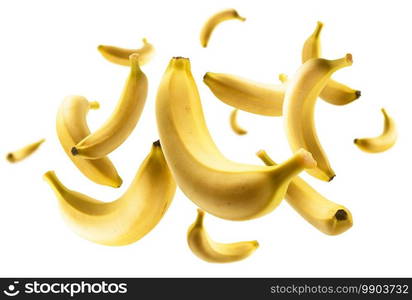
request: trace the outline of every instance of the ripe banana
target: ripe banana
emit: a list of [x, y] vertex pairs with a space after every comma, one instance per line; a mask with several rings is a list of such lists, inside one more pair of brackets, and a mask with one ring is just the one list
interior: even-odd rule
[[288, 160], [277, 167], [266, 167], [236, 163], [225, 158], [215, 144], [207, 128], [197, 87], [191, 72], [189, 58], [175, 57], [169, 63], [159, 87], [156, 102], [156, 118], [161, 142], [166, 159], [178, 185], [186, 196], [202, 209], [220, 218], [232, 220], [245, 220], [259, 217], [266, 214], [275, 209], [282, 199], [292, 178], [304, 169], [316, 166], [316, 162], [305, 149], [298, 151]]
[[381, 109], [384, 117], [384, 129], [382, 134], [376, 137], [368, 138], [363, 138], [355, 139], [354, 142], [360, 149], [366, 152], [373, 153], [377, 153], [385, 151], [392, 147], [395, 143], [397, 139], [397, 134], [396, 125], [393, 119], [389, 116], [384, 108]]
[[[336, 105], [344, 105], [349, 103], [357, 99], [361, 96], [361, 92], [359, 90], [355, 90], [332, 79], [329, 79], [329, 81], [321, 92], [320, 95], [321, 98], [329, 103]], [[302, 61], [303, 63], [310, 59], [315, 58], [321, 58], [321, 53], [320, 34], [323, 27], [323, 23], [318, 22], [316, 27], [314, 31], [311, 35], [305, 42], [302, 51]]]
[[113, 63], [125, 66], [130, 66], [129, 56], [134, 53], [139, 54], [139, 65], [141, 66], [147, 63], [151, 60], [154, 53], [154, 49], [153, 45], [148, 42], [146, 38], [143, 38], [143, 46], [139, 49], [130, 49], [120, 48], [115, 46], [101, 45], [98, 46], [98, 50], [102, 55], [105, 58], [109, 61]]
[[318, 139], [316, 132], [314, 118], [314, 110], [317, 98], [319, 94], [327, 83], [331, 75], [336, 71], [344, 67], [352, 65], [352, 56], [348, 53], [345, 57], [335, 60], [329, 60], [318, 58], [309, 60], [300, 67], [294, 77], [288, 84], [288, 88], [285, 95], [283, 108], [284, 122], [289, 145], [293, 151], [303, 148], [311, 152], [314, 158], [317, 162], [317, 167], [306, 171], [311, 175], [325, 181], [329, 181], [333, 179], [335, 174], [330, 165], [326, 155]]
[[85, 98], [81, 96], [68, 96], [63, 101], [58, 110], [56, 121], [56, 129], [59, 140], [64, 150], [77, 168], [87, 177], [95, 183], [115, 187], [121, 187], [122, 181], [111, 161], [107, 157], [91, 160], [72, 155], [71, 150], [72, 146], [79, 142], [90, 134], [86, 119], [89, 109], [97, 109], [100, 105], [96, 102], [90, 102]]
[[264, 84], [252, 81], [238, 76], [227, 74], [207, 72], [204, 76], [203, 81], [210, 89], [216, 97], [225, 103], [236, 108], [252, 113], [269, 116], [282, 116], [282, 108], [286, 85]]
[[176, 185], [165, 160], [159, 142], [154, 142], [151, 151], [141, 165], [133, 181], [123, 195], [115, 201], [109, 203], [100, 201], [65, 187], [59, 180], [52, 170], [44, 174], [44, 178], [54, 191], [59, 201], [60, 207], [64, 218], [76, 233], [86, 239], [99, 244], [114, 246], [127, 245], [140, 239], [153, 229], [159, 222], [168, 208], [173, 198], [176, 189]]
[[246, 258], [252, 254], [257, 249], [259, 245], [257, 241], [248, 241], [231, 243], [229, 244], [219, 243], [212, 240], [204, 227], [204, 211], [198, 209], [196, 221], [189, 227], [187, 235], [187, 241], [189, 246], [193, 253], [201, 259], [208, 262], [215, 263], [225, 263], [238, 261]]
[[233, 109], [230, 115], [230, 124], [232, 129], [235, 133], [239, 135], [243, 135], [247, 134], [247, 131], [238, 125], [237, 120], [238, 109]]
[[120, 146], [129, 136], [135, 127], [139, 119], [145, 104], [148, 87], [148, 82], [146, 76], [141, 70], [139, 64], [139, 54], [134, 53], [130, 57], [131, 69], [124, 89], [116, 108], [110, 117], [98, 130], [84, 138], [71, 149], [72, 154], [81, 156], [84, 158], [93, 159], [102, 158]]
[[[352, 216], [349, 210], [343, 206], [335, 203], [329, 200], [320, 194], [302, 179], [297, 175], [290, 183], [286, 193], [285, 198], [287, 201], [302, 217], [316, 228], [322, 232], [329, 235], [337, 235], [342, 233], [352, 227], [353, 223]], [[259, 150], [256, 155], [267, 165], [272, 166], [277, 165], [267, 154], [265, 150]]]
[[29, 156], [39, 148], [41, 144], [45, 141], [45, 139], [41, 139], [41, 140], [23, 147], [23, 148], [20, 149], [12, 152], [10, 152], [6, 155], [6, 159], [11, 163], [19, 162]]
[[238, 14], [236, 10], [232, 9], [228, 9], [219, 12], [210, 17], [206, 22], [203, 27], [200, 34], [200, 40], [202, 47], [207, 47], [210, 38], [212, 33], [216, 26], [222, 22], [229, 20], [238, 20], [242, 21], [242, 22], [246, 20], [246, 18], [242, 17]]

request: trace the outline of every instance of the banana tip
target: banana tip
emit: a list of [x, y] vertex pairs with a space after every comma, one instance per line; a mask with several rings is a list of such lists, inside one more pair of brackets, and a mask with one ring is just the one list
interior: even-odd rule
[[8, 153], [6, 156], [6, 158], [8, 161], [12, 163], [15, 162], [15, 158], [13, 154], [14, 153]]
[[336, 211], [335, 216], [336, 220], [340, 221], [344, 221], [348, 219], [348, 214], [344, 209], [340, 209]]
[[347, 61], [351, 64], [353, 63], [353, 57], [351, 53], [347, 53], [345, 57]]
[[153, 146], [156, 147], [161, 147], [161, 145], [160, 140], [156, 140], [158, 141], [153, 142]]
[[359, 90], [358, 89], [355, 93], [356, 97], [357, 100], [361, 95], [361, 91]]
[[330, 182], [336, 177], [335, 173], [334, 175], [330, 176], [328, 182]]
[[356, 137], [353, 141], [355, 145], [356, 143], [357, 145], [358, 140]]
[[76, 147], [72, 147], [71, 150], [72, 155], [75, 156], [79, 154], [78, 149]]

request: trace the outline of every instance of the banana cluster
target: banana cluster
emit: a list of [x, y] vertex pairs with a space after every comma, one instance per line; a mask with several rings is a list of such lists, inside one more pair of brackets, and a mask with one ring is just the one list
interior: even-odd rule
[[[323, 24], [318, 22], [316, 28], [303, 45], [301, 65], [293, 76], [279, 75], [280, 84], [261, 83], [234, 75], [208, 72], [203, 76], [203, 81], [217, 98], [234, 108], [230, 116], [231, 128], [240, 136], [248, 132], [236, 122], [239, 110], [266, 116], [283, 117], [286, 135], [292, 153], [288, 159], [277, 165], [263, 149], [256, 154], [265, 164], [253, 165], [234, 161], [222, 154], [212, 137], [206, 123], [199, 91], [192, 72], [190, 59], [182, 57], [172, 57], [159, 84], [156, 99], [156, 118], [159, 140], [153, 143], [149, 152], [126, 191], [113, 202], [101, 201], [66, 187], [52, 170], [46, 172], [43, 177], [55, 194], [64, 218], [74, 232], [83, 238], [102, 245], [119, 246], [130, 244], [147, 235], [161, 220], [172, 202], [177, 186], [198, 208], [198, 214], [195, 222], [189, 227], [187, 235], [188, 246], [196, 256], [208, 262], [222, 263], [238, 261], [251, 255], [258, 247], [258, 241], [223, 243], [212, 240], [204, 226], [204, 217], [206, 213], [225, 220], [242, 221], [258, 218], [269, 214], [285, 199], [306, 221], [325, 234], [338, 235], [349, 229], [353, 223], [351, 212], [345, 207], [326, 198], [297, 175], [304, 171], [321, 181], [330, 182], [336, 175], [317, 135], [315, 120], [315, 107], [318, 97], [333, 105], [346, 105], [359, 98], [360, 92], [332, 79], [332, 74], [353, 64], [352, 54], [333, 60], [321, 58], [320, 35]], [[143, 112], [148, 92], [148, 80], [141, 67], [153, 58], [154, 46], [144, 39], [141, 49], [126, 49], [113, 46], [99, 45], [98, 50], [107, 61], [130, 68], [116, 107], [108, 119], [94, 132], [90, 131], [87, 121], [88, 110], [100, 108], [99, 102], [91, 102], [81, 95], [66, 96], [58, 108], [56, 120], [56, 132], [62, 148], [73, 164], [84, 176], [97, 184], [119, 189], [123, 182], [114, 164], [108, 156], [125, 142], [136, 127]], [[383, 108], [384, 130], [378, 137], [354, 139], [354, 143], [363, 151], [377, 153], [391, 148], [396, 143], [397, 133], [394, 121]], [[214, 14], [205, 24], [200, 33], [201, 46], [206, 47], [216, 26], [224, 21], [231, 19], [245, 21], [233, 8]], [[42, 140], [6, 155], [10, 162], [20, 161], [35, 151], [45, 141]]]

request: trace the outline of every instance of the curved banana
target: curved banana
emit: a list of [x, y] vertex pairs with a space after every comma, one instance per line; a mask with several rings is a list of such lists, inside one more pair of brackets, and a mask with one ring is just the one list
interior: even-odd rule
[[54, 191], [58, 199], [63, 216], [74, 232], [86, 239], [99, 244], [114, 246], [127, 245], [140, 239], [153, 229], [159, 222], [168, 208], [173, 198], [176, 188], [175, 183], [165, 160], [159, 142], [154, 142], [151, 151], [141, 165], [134, 179], [124, 194], [113, 202], [103, 202], [67, 188], [60, 182], [52, 170], [44, 174], [44, 178]]
[[282, 108], [285, 91], [285, 85], [264, 84], [252, 81], [238, 76], [227, 74], [207, 72], [204, 76], [203, 81], [218, 99], [231, 106], [251, 113], [269, 116], [282, 116]]
[[96, 102], [89, 102], [85, 97], [79, 96], [68, 96], [63, 101], [58, 110], [56, 121], [56, 129], [59, 140], [64, 150], [77, 168], [87, 177], [95, 183], [115, 187], [121, 187], [122, 181], [110, 159], [106, 157], [103, 157], [99, 159], [91, 160], [72, 155], [71, 150], [72, 146], [79, 142], [90, 134], [86, 118], [89, 109], [97, 109], [100, 105]]
[[192, 252], [201, 259], [208, 262], [217, 263], [225, 263], [238, 261], [249, 257], [257, 249], [259, 245], [257, 241], [248, 241], [231, 243], [229, 244], [219, 243], [212, 240], [204, 227], [204, 212], [199, 208], [196, 220], [189, 228], [187, 235], [187, 242]]
[[242, 21], [242, 22], [246, 20], [246, 18], [242, 17], [238, 14], [236, 10], [232, 9], [228, 9], [219, 12], [210, 17], [206, 22], [202, 28], [200, 35], [200, 40], [202, 47], [207, 47], [210, 38], [212, 33], [216, 26], [222, 22], [229, 20], [238, 20]]
[[[329, 103], [336, 105], [344, 105], [352, 102], [357, 99], [361, 96], [361, 92], [359, 90], [355, 90], [332, 79], [329, 79], [329, 81], [321, 92], [320, 95], [321, 98]], [[323, 22], [317, 22], [317, 25], [314, 31], [310, 36], [305, 42], [302, 51], [302, 61], [303, 63], [310, 59], [315, 58], [321, 58], [321, 53], [320, 34], [323, 27]]]
[[206, 125], [197, 87], [191, 72], [189, 59], [175, 56], [169, 63], [159, 87], [156, 102], [156, 118], [161, 142], [166, 159], [178, 185], [186, 196], [202, 209], [220, 218], [232, 220], [245, 220], [259, 217], [275, 209], [282, 199], [291, 179], [304, 169], [314, 167], [317, 163], [308, 152], [302, 149], [281, 165], [274, 167], [266, 167], [236, 163], [225, 158], [213, 141]]
[[247, 131], [238, 125], [237, 120], [238, 109], [233, 109], [230, 115], [230, 124], [232, 129], [235, 133], [239, 135], [243, 135], [247, 134]]
[[153, 45], [148, 42], [146, 38], [142, 38], [143, 46], [139, 49], [130, 49], [120, 48], [115, 46], [103, 45], [99, 45], [97, 49], [101, 53], [104, 58], [113, 63], [125, 66], [130, 66], [129, 56], [134, 53], [139, 54], [139, 65], [141, 66], [149, 62], [152, 58], [154, 53], [154, 49]]
[[38, 149], [45, 140], [46, 139], [41, 139], [41, 140], [23, 147], [23, 148], [20, 149], [12, 152], [10, 152], [6, 155], [6, 159], [11, 163], [19, 162], [29, 156]]
[[[285, 198], [287, 201], [302, 217], [316, 228], [322, 232], [329, 235], [337, 235], [342, 233], [352, 227], [353, 223], [352, 216], [349, 210], [345, 207], [329, 200], [320, 194], [302, 179], [297, 175], [291, 182], [286, 193]], [[267, 165], [270, 166], [277, 165], [267, 154], [264, 150], [259, 150], [256, 155]]]
[[366, 152], [373, 153], [377, 153], [385, 151], [392, 147], [396, 143], [397, 137], [397, 131], [395, 121], [389, 116], [384, 108], [381, 109], [384, 117], [384, 129], [381, 135], [376, 137], [368, 138], [359, 138], [354, 140], [354, 143], [362, 150]]
[[131, 69], [124, 89], [115, 109], [109, 119], [97, 130], [86, 137], [74, 146], [71, 150], [72, 154], [81, 156], [90, 159], [95, 159], [103, 157], [110, 153], [121, 145], [128, 137], [136, 126], [144, 107], [146, 99], [148, 87], [148, 82], [146, 77], [139, 67], [139, 55], [135, 53], [130, 56]]
[[319, 94], [327, 83], [331, 75], [336, 71], [344, 67], [352, 65], [352, 56], [348, 53], [344, 58], [333, 60], [328, 60], [319, 58], [309, 60], [302, 65], [289, 83], [285, 96], [283, 108], [284, 110], [284, 122], [289, 145], [293, 151], [303, 148], [311, 152], [314, 158], [317, 162], [317, 167], [306, 171], [311, 175], [317, 178], [325, 181], [329, 181], [333, 179], [335, 174], [331, 167], [326, 155], [318, 139], [316, 132], [314, 118], [314, 110], [317, 98]]

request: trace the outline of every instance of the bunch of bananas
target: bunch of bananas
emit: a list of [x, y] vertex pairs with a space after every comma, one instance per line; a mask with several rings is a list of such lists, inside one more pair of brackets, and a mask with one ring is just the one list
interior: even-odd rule
[[[150, 152], [139, 168], [134, 179], [125, 193], [113, 202], [103, 202], [69, 189], [59, 180], [54, 171], [45, 172], [44, 178], [53, 190], [58, 200], [65, 219], [75, 232], [82, 237], [99, 244], [117, 246], [136, 242], [152, 230], [160, 221], [172, 202], [177, 186], [198, 208], [197, 220], [189, 227], [187, 238], [190, 249], [200, 258], [209, 262], [232, 262], [248, 257], [258, 248], [258, 241], [247, 241], [227, 244], [213, 241], [202, 224], [206, 212], [222, 219], [241, 221], [261, 217], [273, 211], [284, 198], [300, 215], [321, 232], [330, 235], [336, 235], [344, 232], [352, 226], [352, 215], [348, 209], [325, 198], [298, 176], [303, 171], [323, 181], [330, 181], [336, 176], [317, 136], [314, 115], [316, 100], [320, 98], [334, 105], [347, 105], [361, 96], [360, 92], [330, 78], [337, 70], [352, 65], [352, 54], [347, 54], [340, 59], [330, 60], [320, 57], [320, 34], [324, 24], [318, 22], [316, 28], [304, 44], [302, 52], [302, 65], [290, 79], [284, 74], [279, 75], [280, 84], [263, 84], [233, 75], [207, 72], [204, 77], [204, 82], [218, 99], [234, 107], [230, 120], [233, 130], [240, 135], [247, 134], [246, 130], [238, 125], [236, 119], [239, 110], [267, 116], [283, 116], [286, 134], [293, 156], [280, 164], [275, 163], [264, 150], [257, 151], [257, 156], [263, 161], [263, 165], [252, 165], [235, 162], [225, 157], [213, 141], [206, 124], [199, 93], [191, 71], [191, 64], [188, 58], [172, 57], [159, 85], [156, 101], [156, 121], [160, 140], [153, 143]], [[141, 49], [125, 49], [113, 46], [99, 46], [98, 51], [110, 62], [129, 67], [130, 71], [118, 103], [112, 114], [102, 126], [94, 132], [90, 132], [86, 118], [89, 109], [99, 109], [99, 102], [89, 102], [84, 96], [67, 96], [58, 109], [56, 121], [57, 136], [64, 151], [81, 173], [95, 183], [116, 188], [122, 186], [122, 180], [108, 155], [124, 143], [136, 126], [143, 111], [148, 91], [148, 81], [140, 66], [150, 61], [155, 48], [144, 38]], [[362, 150], [369, 152], [381, 152], [393, 146], [397, 136], [394, 120], [382, 109], [385, 120], [383, 133], [376, 137], [355, 139], [354, 143]], [[216, 14], [207, 21], [201, 31], [200, 37], [201, 45], [206, 48], [215, 27], [223, 21], [234, 19], [245, 21], [233, 8]], [[7, 155], [10, 161], [21, 160], [38, 148], [44, 140]]]

